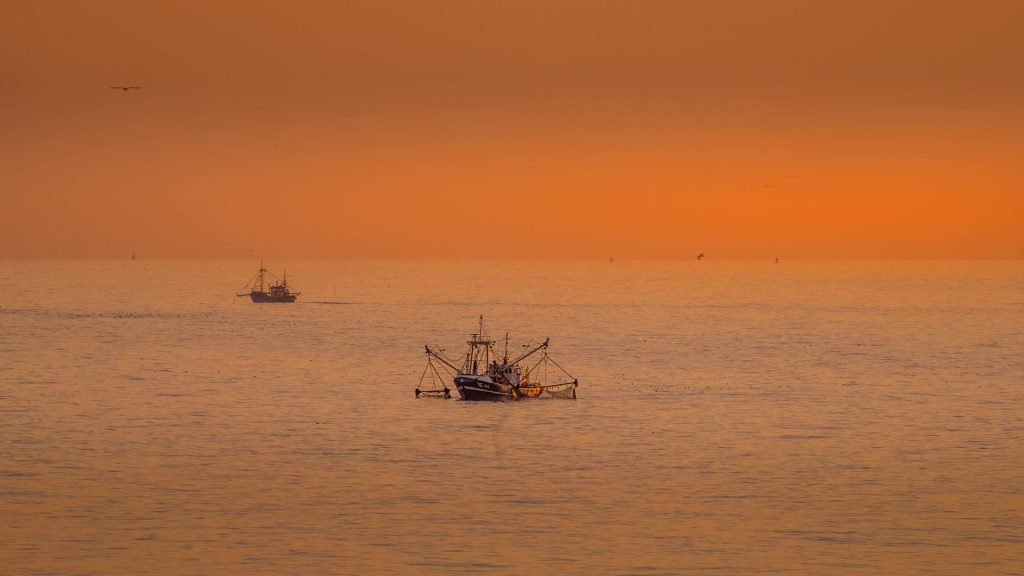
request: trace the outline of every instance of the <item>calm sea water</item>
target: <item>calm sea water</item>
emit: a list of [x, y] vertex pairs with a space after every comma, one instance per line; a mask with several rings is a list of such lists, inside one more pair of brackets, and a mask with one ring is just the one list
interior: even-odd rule
[[[256, 262], [138, 261], [0, 261], [0, 528], [0, 574], [724, 574], [1024, 574], [1024, 263], [598, 262], [288, 262], [290, 280], [304, 292], [295, 305], [258, 305], [231, 296], [255, 270]], [[460, 351], [479, 314], [485, 314], [492, 336], [511, 331], [514, 344], [551, 337], [553, 357], [580, 379], [579, 399], [497, 404], [414, 399], [426, 342]]]

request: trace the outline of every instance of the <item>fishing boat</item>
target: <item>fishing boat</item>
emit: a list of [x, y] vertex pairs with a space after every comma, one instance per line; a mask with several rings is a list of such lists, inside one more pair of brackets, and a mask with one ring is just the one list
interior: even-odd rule
[[[259, 271], [247, 284], [250, 288], [241, 290], [236, 296], [240, 297], [249, 296], [254, 303], [288, 303], [295, 302], [300, 293], [291, 291], [287, 282], [287, 272], [285, 271], [280, 282], [265, 268], [261, 259]], [[271, 277], [269, 281], [266, 276]]]
[[495, 351], [496, 342], [487, 336], [481, 315], [478, 331], [470, 335], [467, 352], [459, 359], [449, 358], [442, 348], [425, 345], [425, 351], [428, 361], [415, 392], [417, 397], [451, 398], [447, 382], [452, 380], [461, 400], [471, 401], [506, 401], [545, 397], [575, 399], [578, 381], [548, 356], [549, 338], [538, 344], [529, 343], [523, 346], [526, 350], [512, 359], [509, 353], [509, 334], [505, 334], [503, 355]]

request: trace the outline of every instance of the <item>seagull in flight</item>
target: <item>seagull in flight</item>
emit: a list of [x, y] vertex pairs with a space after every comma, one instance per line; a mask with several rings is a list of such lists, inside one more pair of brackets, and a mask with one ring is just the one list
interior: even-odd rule
[[126, 92], [129, 90], [138, 89], [142, 89], [142, 86], [110, 86], [111, 89], [119, 89]]

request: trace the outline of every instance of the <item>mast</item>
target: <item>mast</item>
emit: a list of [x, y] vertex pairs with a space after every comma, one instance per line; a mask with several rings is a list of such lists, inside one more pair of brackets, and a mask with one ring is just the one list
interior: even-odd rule
[[263, 260], [261, 258], [260, 268], [258, 272], [259, 292], [264, 292], [264, 278], [266, 271]]
[[[461, 373], [466, 374], [477, 374], [481, 361], [485, 368], [489, 365], [491, 348], [495, 343], [486, 336], [483, 323], [483, 314], [480, 316], [478, 332], [471, 334], [471, 338], [467, 343], [469, 347], [466, 353], [465, 360], [465, 364]], [[483, 349], [481, 353], [480, 348]]]

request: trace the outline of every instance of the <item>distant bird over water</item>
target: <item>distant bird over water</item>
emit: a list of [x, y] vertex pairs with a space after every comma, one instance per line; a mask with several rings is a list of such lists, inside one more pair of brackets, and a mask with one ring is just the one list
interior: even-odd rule
[[142, 89], [142, 86], [110, 86], [111, 89], [119, 89], [126, 92], [129, 90], [135, 90]]
[[705, 257], [705, 253], [701, 253], [697, 255], [697, 259], [698, 261], [702, 261]]

